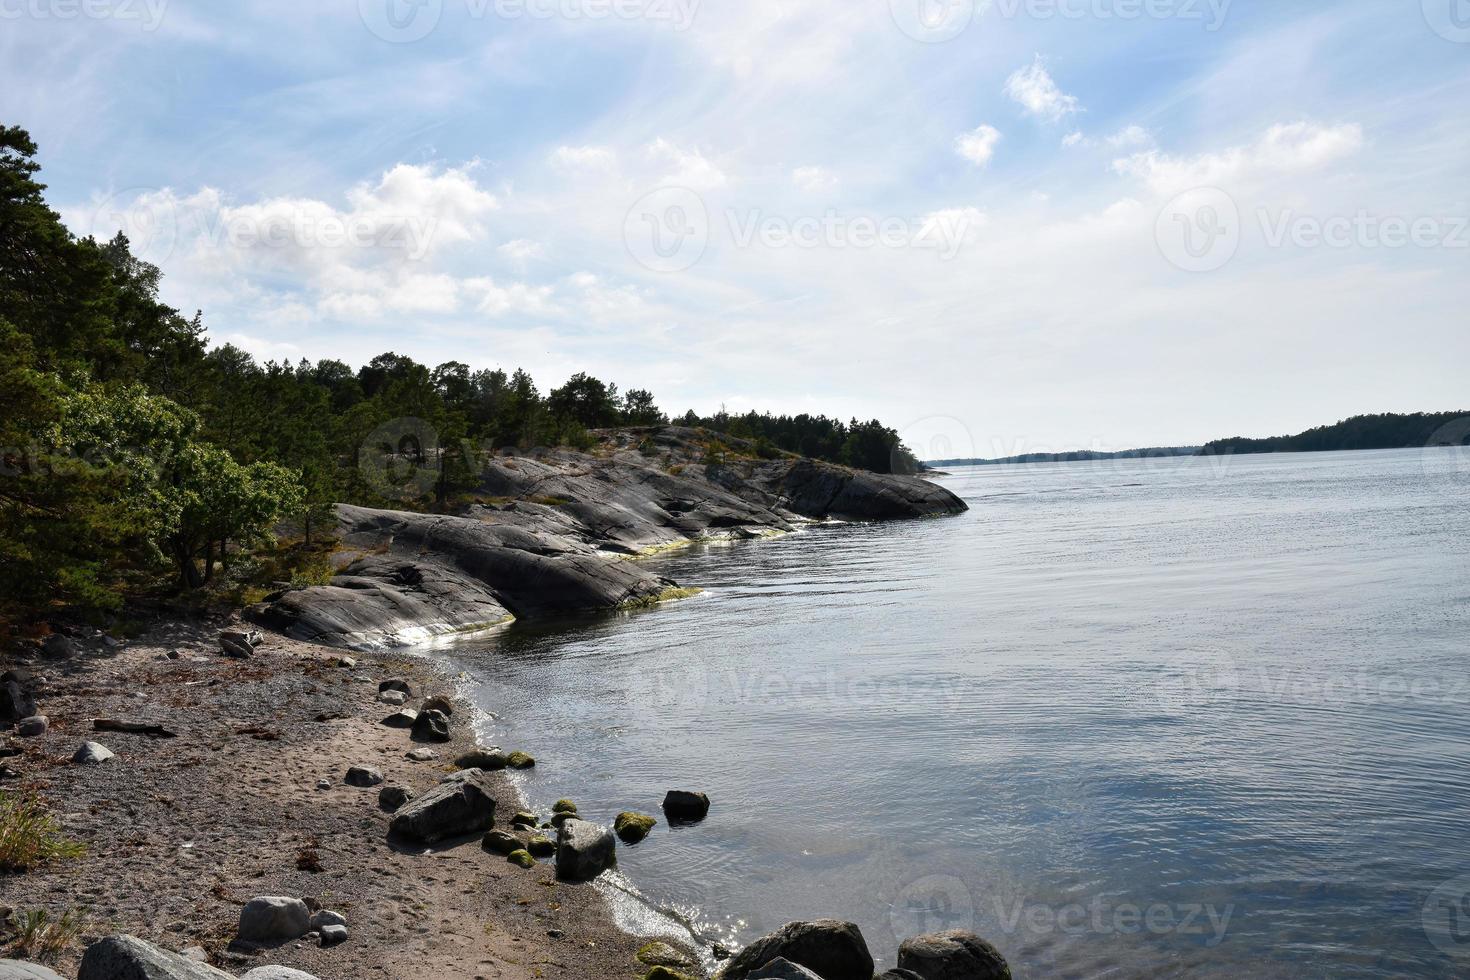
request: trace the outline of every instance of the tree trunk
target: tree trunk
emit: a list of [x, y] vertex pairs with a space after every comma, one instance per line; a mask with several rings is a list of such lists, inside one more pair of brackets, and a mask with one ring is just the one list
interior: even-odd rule
[[204, 557], [204, 567], [203, 582], [208, 583], [213, 579], [214, 564], [213, 541], [206, 542]]

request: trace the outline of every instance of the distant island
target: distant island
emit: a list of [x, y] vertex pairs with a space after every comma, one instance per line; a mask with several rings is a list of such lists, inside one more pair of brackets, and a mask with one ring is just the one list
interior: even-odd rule
[[997, 458], [961, 458], [926, 461], [925, 467], [998, 465], [1024, 463], [1069, 462], [1200, 455], [1200, 446], [1184, 447], [1160, 447], [1136, 449], [1114, 452], [1087, 451], [1083, 450], [1058, 453], [1033, 453]]
[[1317, 427], [1298, 434], [1263, 438], [1234, 437], [1212, 441], [1202, 448], [1201, 455], [1306, 452], [1414, 448], [1436, 445], [1465, 445], [1470, 435], [1470, 410], [1455, 412], [1400, 414], [1377, 414], [1356, 416], [1330, 425]]

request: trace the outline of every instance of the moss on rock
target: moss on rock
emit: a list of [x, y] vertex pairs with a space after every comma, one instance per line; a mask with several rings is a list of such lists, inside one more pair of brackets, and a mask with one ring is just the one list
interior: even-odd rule
[[521, 770], [534, 767], [536, 764], [534, 757], [523, 751], [517, 750], [508, 754], [506, 758], [507, 765], [513, 769]]
[[535, 866], [537, 862], [530, 852], [524, 849], [518, 849], [511, 852], [507, 856], [508, 862], [515, 864], [523, 868], [529, 869]]
[[614, 829], [618, 836], [626, 843], [635, 843], [644, 839], [656, 824], [658, 820], [648, 815], [629, 811], [625, 811], [618, 814], [614, 823]]

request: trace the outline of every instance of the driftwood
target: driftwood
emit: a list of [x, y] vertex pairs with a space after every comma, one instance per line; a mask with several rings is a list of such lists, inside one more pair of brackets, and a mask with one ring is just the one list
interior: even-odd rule
[[95, 731], [104, 732], [116, 732], [145, 735], [150, 737], [165, 738], [173, 738], [178, 737], [176, 733], [165, 728], [162, 725], [113, 719], [94, 719], [93, 726]]

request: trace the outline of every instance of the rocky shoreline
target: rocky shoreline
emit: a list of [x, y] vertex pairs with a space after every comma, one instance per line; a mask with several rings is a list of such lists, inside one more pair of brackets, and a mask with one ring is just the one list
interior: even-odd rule
[[[694, 430], [665, 427], [607, 433], [592, 454], [561, 451], [491, 460], [479, 491], [453, 516], [339, 506], [341, 548], [330, 584], [283, 590], [245, 612], [264, 634], [234, 619], [160, 624], [127, 643], [81, 628], [67, 626], [6, 673], [4, 696], [17, 736], [1, 745], [0, 791], [45, 803], [84, 852], [6, 877], [0, 919], [16, 924], [0, 949], [37, 953], [60, 973], [0, 960], [0, 980], [125, 980], [437, 978], [631, 977], [678, 980], [704, 975], [700, 951], [623, 933], [590, 881], [615, 864], [618, 843], [636, 843], [657, 820], [702, 821], [711, 802], [696, 790], [670, 789], [657, 816], [635, 809], [584, 818], [574, 801], [524, 800], [505, 773], [536, 765], [525, 750], [479, 744], [475, 708], [456, 697], [454, 681], [430, 658], [395, 654], [395, 649], [512, 620], [650, 604], [688, 593], [629, 559], [691, 541], [782, 533], [809, 521], [935, 516], [965, 509], [954, 495], [921, 479], [868, 474], [796, 458], [719, 458]], [[716, 950], [722, 980], [871, 980], [874, 961], [854, 924], [816, 920], [791, 924], [737, 952]], [[908, 940], [885, 980], [989, 980], [1010, 975], [995, 949], [965, 933]]]

